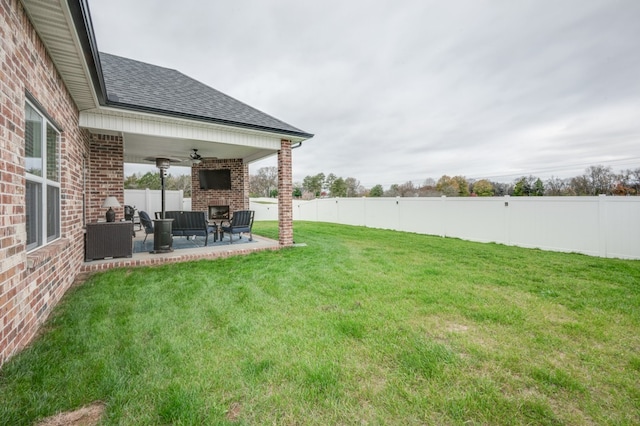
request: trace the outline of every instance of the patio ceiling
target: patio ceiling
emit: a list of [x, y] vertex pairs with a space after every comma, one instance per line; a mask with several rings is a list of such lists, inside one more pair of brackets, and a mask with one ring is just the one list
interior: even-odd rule
[[126, 111], [113, 108], [103, 107], [80, 112], [80, 126], [86, 128], [93, 133], [122, 136], [124, 143], [124, 159], [126, 163], [148, 164], [147, 157], [165, 157], [183, 160], [185, 166], [191, 165], [189, 155], [193, 149], [198, 149], [198, 154], [205, 158], [232, 159], [240, 158], [249, 163], [274, 155], [281, 147], [281, 139], [288, 139], [295, 143], [303, 140], [304, 138], [255, 130], [245, 129], [193, 120], [147, 114], [134, 111]]
[[165, 157], [183, 160], [183, 162], [175, 165], [184, 166], [190, 166], [190, 156], [192, 149], [198, 149], [198, 154], [205, 158], [230, 159], [242, 158], [247, 164], [275, 154], [278, 150], [266, 150], [248, 146], [234, 145], [208, 141], [196, 140], [125, 133], [123, 137], [124, 143], [124, 159], [126, 163], [150, 163], [144, 158], [153, 157]]

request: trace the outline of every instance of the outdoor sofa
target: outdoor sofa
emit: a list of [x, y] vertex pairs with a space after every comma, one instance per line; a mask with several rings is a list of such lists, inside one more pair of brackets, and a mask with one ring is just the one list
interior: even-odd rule
[[[217, 241], [217, 225], [214, 224], [210, 225], [207, 218], [207, 213], [200, 211], [165, 211], [165, 219], [173, 219], [172, 226], [172, 235], [189, 237], [194, 236], [205, 236], [205, 246], [207, 245], [209, 233], [213, 233], [214, 237], [214, 241]], [[156, 212], [155, 215], [156, 219], [161, 219], [161, 212]]]

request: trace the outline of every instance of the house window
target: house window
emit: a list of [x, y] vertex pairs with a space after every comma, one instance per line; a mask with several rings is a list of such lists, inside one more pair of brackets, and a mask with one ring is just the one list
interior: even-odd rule
[[60, 154], [59, 133], [46, 117], [28, 102], [25, 107], [25, 158], [26, 180], [26, 216], [27, 250], [32, 250], [60, 237]]

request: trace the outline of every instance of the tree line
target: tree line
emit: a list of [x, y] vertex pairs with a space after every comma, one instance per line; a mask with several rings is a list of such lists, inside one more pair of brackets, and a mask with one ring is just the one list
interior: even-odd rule
[[[125, 177], [124, 184], [124, 189], [140, 189], [161, 190], [161, 181], [159, 172], [147, 172], [145, 173], [137, 173]], [[165, 190], [183, 190], [184, 197], [191, 197], [191, 175], [180, 175], [174, 176], [170, 174], [165, 177]]]
[[[532, 175], [520, 177], [511, 182], [498, 182], [485, 179], [474, 180], [461, 176], [442, 175], [438, 180], [428, 178], [418, 185], [411, 181], [400, 184], [393, 184], [386, 190], [379, 184], [367, 189], [354, 177], [343, 178], [331, 173], [327, 175], [323, 173], [306, 176], [302, 182], [294, 183], [294, 197], [308, 199], [322, 197], [431, 197], [444, 195], [450, 197], [467, 196], [591, 196], [603, 194], [608, 195], [640, 195], [640, 168], [623, 170], [616, 174], [610, 166], [596, 165], [587, 167], [582, 175], [564, 179], [555, 177], [544, 180]], [[277, 197], [277, 167], [266, 167], [258, 170], [255, 175], [250, 176], [250, 193], [252, 197]]]
[[[588, 167], [582, 175], [564, 179], [553, 177], [546, 180], [531, 175], [520, 177], [511, 182], [497, 182], [486, 179], [475, 180], [460, 176], [443, 175], [437, 180], [429, 178], [418, 184], [410, 181], [400, 184], [393, 184], [386, 190], [379, 184], [367, 189], [355, 177], [342, 178], [330, 172], [327, 176], [323, 173], [306, 176], [303, 181], [294, 183], [293, 197], [308, 199], [323, 197], [430, 197], [445, 195], [449, 197], [463, 196], [572, 196], [615, 195], [630, 196], [640, 195], [640, 168], [623, 170], [615, 174], [610, 166], [597, 165]], [[277, 197], [277, 167], [263, 167], [250, 177], [250, 197]], [[124, 184], [125, 189], [161, 189], [159, 172], [135, 173], [126, 177]], [[191, 197], [191, 175], [167, 175], [165, 179], [165, 190], [183, 190], [185, 197]]]

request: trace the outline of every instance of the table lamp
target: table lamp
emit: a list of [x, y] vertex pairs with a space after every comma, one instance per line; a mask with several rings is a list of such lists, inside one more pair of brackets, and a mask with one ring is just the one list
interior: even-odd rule
[[102, 208], [109, 208], [106, 213], [106, 221], [109, 222], [114, 222], [115, 220], [115, 212], [112, 207], [120, 208], [120, 205], [116, 197], [110, 196], [103, 201]]

